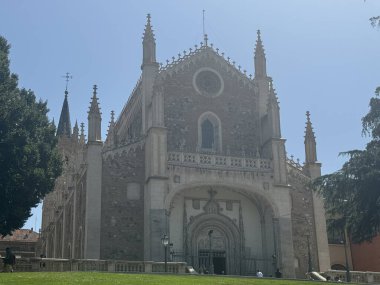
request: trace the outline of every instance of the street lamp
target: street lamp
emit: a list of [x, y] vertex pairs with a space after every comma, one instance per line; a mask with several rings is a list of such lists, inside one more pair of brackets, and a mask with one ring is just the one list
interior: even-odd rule
[[209, 230], [208, 234], [209, 238], [209, 274], [213, 274], [214, 272], [212, 256], [212, 240], [211, 242], [212, 238], [213, 230]]
[[[344, 223], [344, 233], [343, 231], [344, 239], [344, 250], [345, 254], [346, 272], [346, 282], [351, 282], [351, 278], [350, 273], [348, 260], [347, 249], [347, 241], [348, 237], [347, 230], [347, 213], [345, 212], [343, 213]], [[348, 201], [349, 200], [345, 199], [341, 202], [345, 203], [345, 209], [347, 209], [347, 204], [346, 204]]]
[[347, 249], [347, 228], [345, 225], [344, 232], [344, 240], [341, 242], [344, 243], [345, 260], [346, 270], [346, 282], [351, 282], [349, 266], [348, 260]]
[[169, 239], [167, 235], [166, 234], [161, 238], [161, 242], [164, 247], [164, 256], [165, 260], [164, 258], [165, 264], [165, 272], [167, 272], [167, 247], [169, 243]]

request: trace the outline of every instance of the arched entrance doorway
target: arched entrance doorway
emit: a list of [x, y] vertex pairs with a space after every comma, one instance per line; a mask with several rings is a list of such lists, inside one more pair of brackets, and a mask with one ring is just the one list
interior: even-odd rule
[[218, 274], [235, 274], [254, 275], [258, 268], [267, 275], [273, 274], [276, 265], [272, 256], [277, 257], [273, 207], [260, 195], [234, 187], [222, 186], [205, 186], [201, 186], [185, 188], [171, 199], [169, 215], [169, 225], [170, 239], [173, 245], [173, 261], [185, 261], [199, 272], [212, 272]]
[[242, 235], [239, 229], [234, 222], [228, 216], [224, 215], [220, 212], [221, 207], [214, 197], [217, 191], [209, 190], [210, 198], [203, 208], [203, 213], [193, 217], [187, 227], [187, 231], [185, 234], [187, 238], [186, 251], [187, 255], [191, 257], [191, 261], [198, 270], [202, 272], [221, 274], [240, 274], [241, 267], [239, 260], [241, 260], [241, 252], [243, 248], [242, 241]]

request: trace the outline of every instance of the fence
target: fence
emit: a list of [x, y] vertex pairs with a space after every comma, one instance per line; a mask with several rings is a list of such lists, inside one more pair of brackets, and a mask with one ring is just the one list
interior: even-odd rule
[[[21, 258], [16, 261], [15, 270], [19, 272], [46, 271], [62, 272], [63, 271], [90, 271], [111, 272], [140, 273], [165, 272], [165, 266], [164, 262], [140, 261], [101, 260], [67, 259], [39, 258]], [[186, 262], [167, 262], [167, 273], [185, 273], [186, 266]]]

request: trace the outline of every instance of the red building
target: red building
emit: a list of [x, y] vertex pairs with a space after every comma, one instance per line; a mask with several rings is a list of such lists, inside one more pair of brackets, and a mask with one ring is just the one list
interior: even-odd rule
[[380, 235], [378, 235], [370, 242], [365, 242], [361, 244], [351, 244], [351, 249], [353, 268], [356, 271], [367, 271], [380, 272]]
[[0, 235], [0, 256], [5, 256], [5, 249], [9, 246], [17, 258], [34, 257], [36, 256], [36, 249], [39, 236], [38, 232], [34, 232], [32, 227], [32, 229], [22, 229], [16, 230], [9, 235], [2, 237]]

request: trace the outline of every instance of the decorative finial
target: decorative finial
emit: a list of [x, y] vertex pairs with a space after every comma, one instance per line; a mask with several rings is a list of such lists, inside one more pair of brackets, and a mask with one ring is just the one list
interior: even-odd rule
[[206, 47], [208, 44], [208, 38], [207, 34], [204, 34], [204, 41]]
[[153, 30], [151, 24], [151, 16], [148, 12], [147, 17], [147, 21], [145, 27], [143, 38], [144, 41], [155, 41], [154, 39], [154, 35]]
[[69, 80], [73, 78], [72, 75], [71, 76], [69, 72], [65, 72], [67, 73], [63, 76], [61, 76], [67, 80], [65, 80], [66, 82], [65, 93], [67, 96], [68, 91], [67, 93], [68, 88], [68, 84]]
[[256, 150], [256, 158], [260, 158], [260, 154], [259, 147], [257, 147]]
[[308, 110], [306, 113], [307, 118], [307, 122], [310, 122], [310, 113]]
[[150, 25], [151, 23], [151, 16], [149, 12], [147, 15], [147, 25]]
[[[208, 38], [207, 40], [207, 35], [205, 31], [205, 11], [203, 8], [203, 32], [205, 44], [207, 47], [207, 42]], [[201, 45], [202, 47], [202, 44]]]
[[93, 85], [93, 94], [96, 98], [97, 92], [97, 85], [95, 85], [97, 84]]
[[80, 125], [80, 131], [79, 142], [82, 144], [86, 143], [85, 142], [84, 126], [84, 125], [83, 121]]
[[115, 113], [112, 109], [111, 114], [111, 121], [113, 124], [114, 120], [114, 115]]

